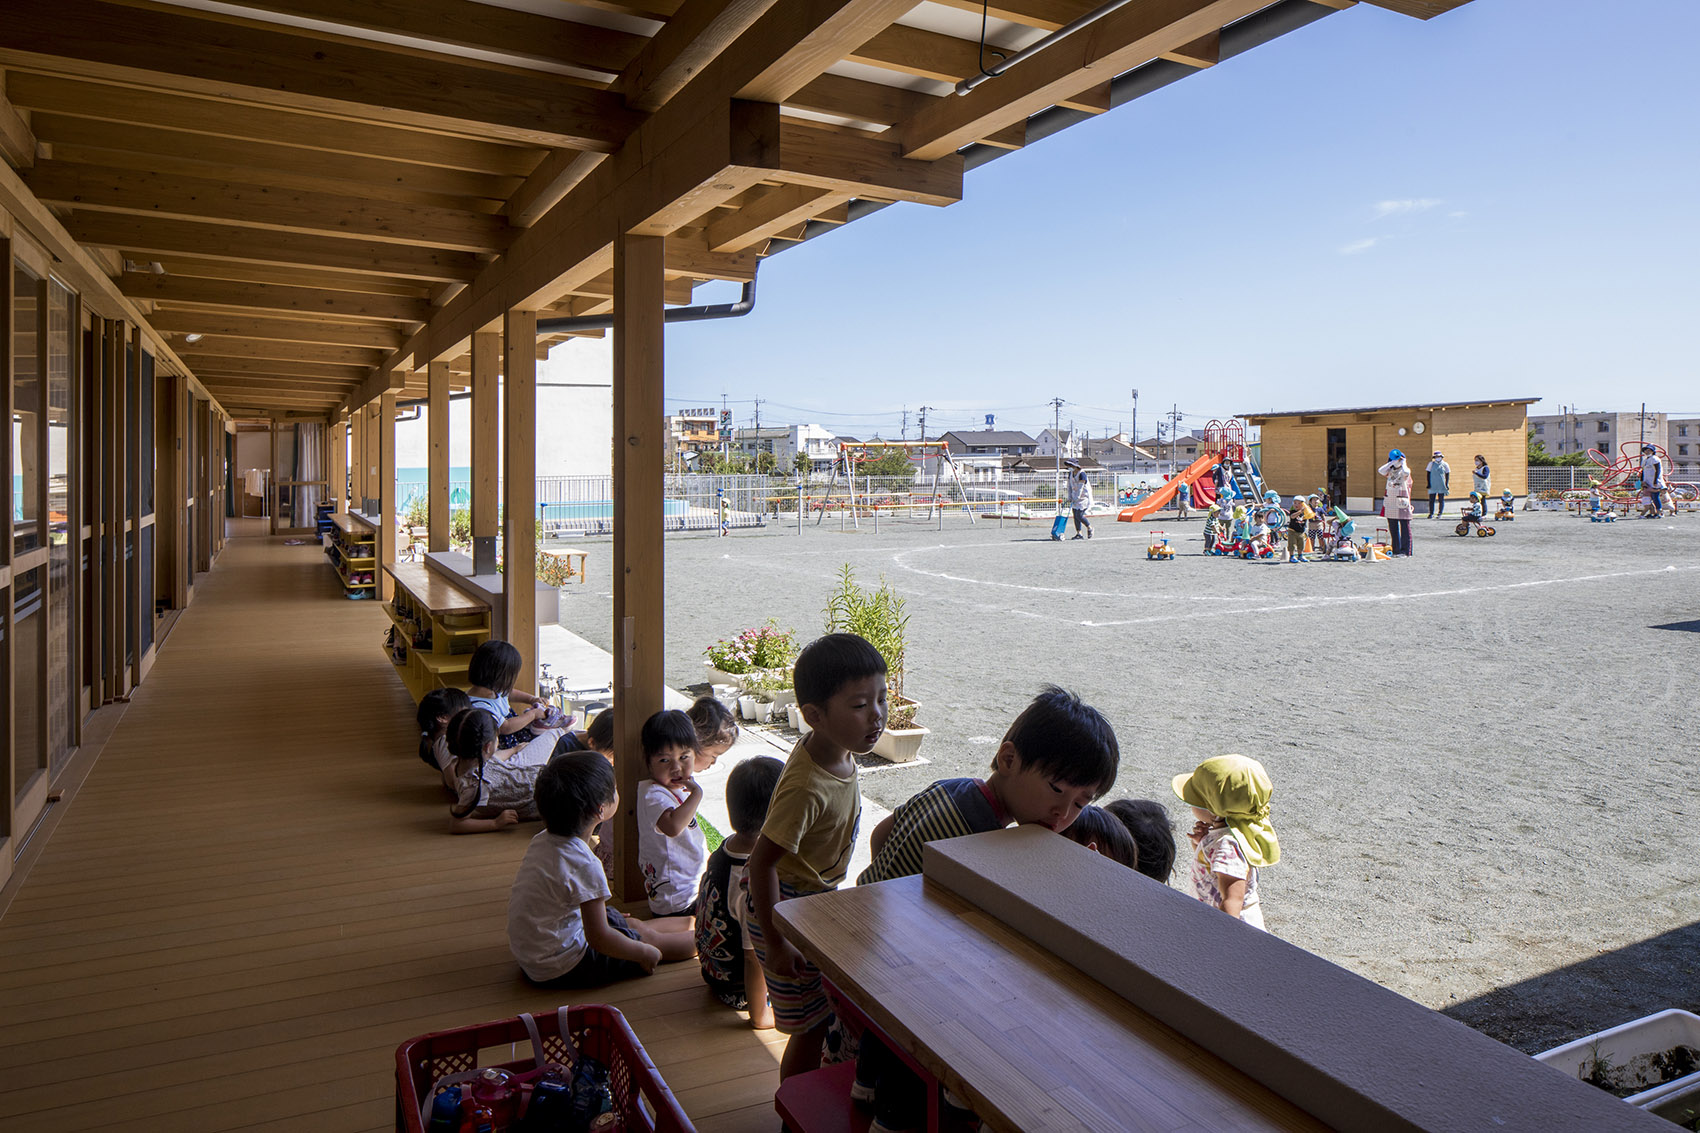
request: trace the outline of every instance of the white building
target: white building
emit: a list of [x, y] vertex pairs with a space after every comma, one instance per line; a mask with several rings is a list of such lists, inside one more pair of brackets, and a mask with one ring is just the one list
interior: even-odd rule
[[739, 428], [733, 431], [730, 450], [732, 454], [752, 459], [762, 452], [772, 453], [776, 459], [778, 470], [785, 472], [791, 471], [798, 453], [806, 454], [814, 471], [828, 471], [838, 455], [837, 438], [833, 432], [815, 424]]
[[1084, 454], [1083, 439], [1077, 431], [1070, 429], [1053, 430], [1045, 428], [1037, 438], [1037, 456], [1060, 457], [1064, 459], [1080, 459]]

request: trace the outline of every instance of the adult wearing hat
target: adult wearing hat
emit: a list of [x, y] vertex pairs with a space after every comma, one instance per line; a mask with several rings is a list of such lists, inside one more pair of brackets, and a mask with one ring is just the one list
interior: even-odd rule
[[1428, 519], [1443, 517], [1446, 498], [1449, 491], [1450, 469], [1441, 452], [1435, 451], [1427, 469]]
[[1643, 444], [1641, 448], [1641, 479], [1644, 494], [1651, 498], [1654, 510], [1652, 517], [1661, 517], [1665, 509], [1664, 496], [1668, 486], [1665, 476], [1663, 462], [1655, 445]]
[[1071, 470], [1068, 475], [1068, 498], [1075, 527], [1073, 539], [1092, 538], [1092, 528], [1086, 513], [1092, 505], [1092, 492], [1084, 471], [1080, 467], [1076, 460], [1065, 460], [1065, 466]]
[[1491, 471], [1485, 457], [1478, 453], [1474, 458], [1473, 479], [1472, 488], [1479, 494], [1485, 509], [1485, 503], [1491, 491]]
[[1389, 452], [1388, 461], [1377, 470], [1385, 479], [1383, 514], [1388, 522], [1391, 543], [1390, 556], [1412, 557], [1412, 550], [1410, 523], [1414, 515], [1411, 497], [1413, 477], [1401, 450], [1395, 448]]

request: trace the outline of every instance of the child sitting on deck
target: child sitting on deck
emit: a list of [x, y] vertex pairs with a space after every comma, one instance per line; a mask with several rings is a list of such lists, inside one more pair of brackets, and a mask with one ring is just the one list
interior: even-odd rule
[[[470, 686], [468, 692], [473, 705], [489, 713], [496, 721], [500, 747], [505, 749], [528, 744], [546, 731], [556, 738], [573, 720], [552, 709], [545, 700], [513, 688], [521, 666], [521, 656], [513, 644], [499, 640], [489, 640], [479, 645], [469, 661], [468, 678]], [[527, 705], [523, 713], [513, 708], [516, 703]]]
[[428, 691], [418, 705], [416, 719], [421, 731], [418, 753], [423, 762], [438, 770], [445, 788], [453, 794], [455, 790], [454, 771], [455, 758], [449, 750], [447, 739], [447, 724], [456, 713], [471, 706], [467, 693], [459, 688], [444, 688]]
[[886, 663], [874, 645], [851, 633], [824, 635], [802, 650], [793, 667], [799, 707], [811, 731], [794, 746], [778, 783], [762, 831], [748, 862], [748, 884], [754, 918], [749, 928], [766, 977], [778, 1029], [790, 1037], [780, 1064], [781, 1079], [816, 1068], [834, 1013], [819, 972], [784, 935], [773, 912], [779, 902], [835, 889], [845, 880], [862, 810], [855, 754], [869, 752], [884, 730], [887, 712]]
[[699, 773], [711, 769], [719, 758], [735, 744], [740, 731], [736, 718], [726, 706], [712, 696], [702, 696], [693, 703], [687, 713], [696, 731], [698, 739], [698, 759], [695, 769]]
[[774, 757], [760, 756], [741, 761], [729, 774], [726, 785], [726, 801], [733, 833], [709, 856], [695, 907], [696, 946], [704, 980], [718, 1000], [737, 1010], [748, 1009], [752, 1027], [761, 1031], [773, 1028], [773, 1013], [767, 1001], [766, 983], [751, 940], [743, 927], [749, 917], [747, 887], [744, 883], [749, 853], [755, 846], [784, 763]]
[[1279, 844], [1268, 816], [1272, 788], [1267, 774], [1260, 762], [1235, 754], [1205, 760], [1191, 773], [1174, 777], [1173, 792], [1192, 807], [1197, 820], [1189, 837], [1195, 849], [1192, 870], [1193, 889], [1197, 898], [1261, 930], [1265, 928], [1258, 892], [1257, 870], [1279, 862]]
[[619, 801], [613, 767], [595, 752], [571, 752], [551, 761], [536, 780], [536, 806], [547, 827], [529, 842], [511, 890], [508, 911], [509, 948], [529, 982], [551, 987], [593, 987], [652, 973], [658, 962], [689, 959], [695, 948], [688, 924], [677, 921], [630, 921], [606, 904], [611, 895], [607, 879], [589, 844], [598, 823], [615, 815]]
[[698, 746], [697, 733], [689, 717], [680, 710], [664, 710], [651, 716], [642, 726], [640, 737], [649, 777], [638, 784], [638, 856], [651, 912], [658, 917], [692, 917], [707, 854], [706, 839], [696, 817], [704, 792], [694, 776]]
[[456, 834], [492, 832], [539, 818], [534, 799], [534, 787], [544, 766], [548, 763], [553, 740], [546, 735], [523, 747], [502, 752], [497, 745], [496, 724], [487, 712], [477, 708], [466, 708], [455, 714], [445, 726], [449, 750], [453, 757], [453, 788], [457, 799], [450, 807], [449, 832]]

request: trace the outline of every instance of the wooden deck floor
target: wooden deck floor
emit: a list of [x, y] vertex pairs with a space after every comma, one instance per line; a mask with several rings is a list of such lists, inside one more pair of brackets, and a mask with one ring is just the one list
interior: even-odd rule
[[[178, 623], [83, 787], [74, 796], [0, 927], [0, 1126], [24, 1129], [390, 1129], [394, 1116], [393, 1049], [417, 1034], [555, 1005], [520, 979], [505, 944], [505, 898], [531, 825], [504, 834], [450, 837], [441, 787], [414, 756], [413, 705], [379, 649], [387, 622], [375, 602], [346, 602], [318, 548], [255, 538], [233, 540]], [[693, 961], [589, 996], [620, 1007], [700, 1130], [773, 1129], [779, 1036], [757, 1033], [706, 995]]]

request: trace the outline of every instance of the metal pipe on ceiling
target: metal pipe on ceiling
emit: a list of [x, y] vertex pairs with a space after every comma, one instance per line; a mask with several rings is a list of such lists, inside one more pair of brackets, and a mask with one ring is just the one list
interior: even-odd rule
[[965, 95], [989, 79], [999, 77], [1014, 66], [1134, 1], [1132, 0], [1108, 0], [1110, 1], [1074, 20], [1007, 58], [993, 72], [984, 70], [956, 84], [953, 92], [957, 95]]

